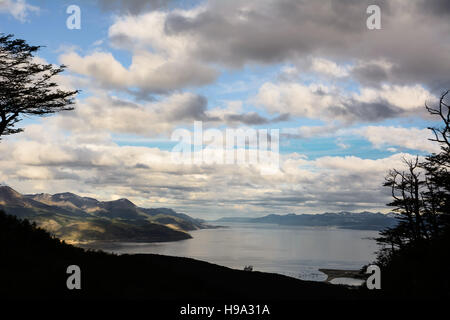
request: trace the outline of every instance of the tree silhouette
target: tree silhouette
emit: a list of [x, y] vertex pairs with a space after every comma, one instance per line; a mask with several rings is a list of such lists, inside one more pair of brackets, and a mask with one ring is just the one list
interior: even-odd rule
[[406, 166], [405, 170], [392, 169], [386, 177], [385, 186], [390, 187], [393, 199], [388, 205], [394, 207], [393, 211], [399, 214], [399, 222], [397, 226], [383, 230], [377, 240], [383, 247], [378, 253], [378, 264], [384, 268], [388, 287], [410, 293], [424, 292], [424, 289], [432, 289], [449, 294], [449, 284], [448, 275], [443, 271], [450, 261], [450, 131], [450, 109], [448, 101], [449, 90], [441, 96], [437, 107], [425, 106], [430, 115], [437, 116], [444, 124], [439, 127], [428, 128], [433, 132], [435, 137], [430, 140], [440, 144], [440, 152], [429, 155], [420, 163], [418, 156], [414, 159], [403, 159]]
[[64, 91], [58, 88], [58, 85], [53, 81], [55, 76], [64, 71], [65, 66], [63, 65], [56, 67], [51, 64], [43, 64], [38, 62], [33, 58], [33, 54], [40, 49], [40, 46], [30, 46], [24, 40], [18, 39], [13, 39], [13, 35], [8, 35], [0, 34], [0, 136], [12, 134], [23, 131], [23, 129], [14, 127], [25, 116], [41, 116], [67, 110], [73, 110], [72, 106], [74, 97], [79, 91]]
[[448, 102], [450, 91], [448, 91], [441, 97], [438, 108], [426, 106], [429, 113], [439, 117], [444, 125], [438, 128], [429, 128], [435, 134], [435, 139], [430, 139], [440, 144], [441, 152], [428, 156], [422, 166], [426, 170], [427, 176], [426, 182], [428, 190], [424, 195], [425, 205], [425, 214], [431, 217], [431, 221], [434, 225], [435, 234], [439, 236], [448, 235], [450, 232], [450, 144], [450, 107]]

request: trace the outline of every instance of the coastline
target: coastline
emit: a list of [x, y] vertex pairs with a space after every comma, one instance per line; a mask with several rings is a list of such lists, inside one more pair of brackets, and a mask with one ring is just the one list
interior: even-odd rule
[[364, 280], [366, 279], [366, 275], [361, 272], [361, 270], [355, 270], [335, 269], [331, 269], [321, 268], [317, 271], [319, 271], [323, 273], [327, 276], [327, 279], [323, 282], [330, 283], [335, 279], [346, 278], [358, 280]]

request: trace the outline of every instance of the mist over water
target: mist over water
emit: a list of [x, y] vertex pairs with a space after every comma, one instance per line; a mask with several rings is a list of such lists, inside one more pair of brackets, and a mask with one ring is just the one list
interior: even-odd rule
[[254, 271], [258, 271], [278, 273], [305, 280], [323, 281], [327, 278], [323, 273], [319, 272], [318, 268], [357, 269], [375, 260], [375, 252], [378, 247], [374, 239], [370, 239], [378, 236], [378, 231], [340, 229], [325, 227], [307, 227], [241, 223], [220, 223], [228, 228], [198, 230], [191, 232], [193, 239], [166, 243], [100, 243], [90, 244], [91, 248], [100, 248], [106, 251], [118, 253], [150, 253], [174, 256], [188, 257], [237, 269], [242, 269], [248, 265], [252, 265]]

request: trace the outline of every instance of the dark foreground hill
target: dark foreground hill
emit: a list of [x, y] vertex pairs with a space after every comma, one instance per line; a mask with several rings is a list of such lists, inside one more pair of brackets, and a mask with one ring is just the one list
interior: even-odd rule
[[[27, 220], [23, 221], [0, 212], [0, 291], [0, 297], [15, 298], [117, 298], [196, 301], [198, 299], [257, 299], [268, 300], [328, 299], [332, 298], [347, 299], [355, 297], [356, 292], [342, 287], [323, 283], [303, 281], [279, 275], [266, 273], [239, 271], [191, 259], [156, 255], [123, 255], [119, 256], [100, 252], [89, 251], [66, 244], [51, 236], [45, 231], [31, 224]], [[66, 270], [69, 265], [78, 265], [81, 269], [81, 290], [68, 290], [66, 286], [67, 277]]]

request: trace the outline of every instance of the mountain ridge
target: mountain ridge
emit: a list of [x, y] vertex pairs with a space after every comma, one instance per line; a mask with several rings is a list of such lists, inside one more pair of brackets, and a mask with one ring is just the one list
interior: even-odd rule
[[261, 217], [226, 217], [213, 221], [220, 223], [228, 222], [249, 223], [259, 223], [283, 225], [291, 225], [317, 227], [317, 226], [330, 227], [336, 227], [344, 229], [374, 230], [378, 231], [389, 227], [393, 227], [398, 222], [395, 214], [383, 214], [378, 212], [376, 213], [365, 211], [357, 213], [341, 211], [343, 212], [333, 213], [328, 212], [320, 214], [298, 214], [290, 213], [285, 215], [271, 214]]
[[199, 220], [166, 208], [156, 209], [140, 208], [126, 198], [109, 201], [100, 201], [93, 198], [80, 196], [70, 192], [52, 194], [44, 193], [23, 195], [8, 186], [0, 186], [0, 208], [8, 213], [31, 221], [55, 235], [71, 243], [76, 243], [100, 240], [115, 241], [138, 241], [153, 242], [182, 240], [191, 238], [188, 231], [209, 227]]

